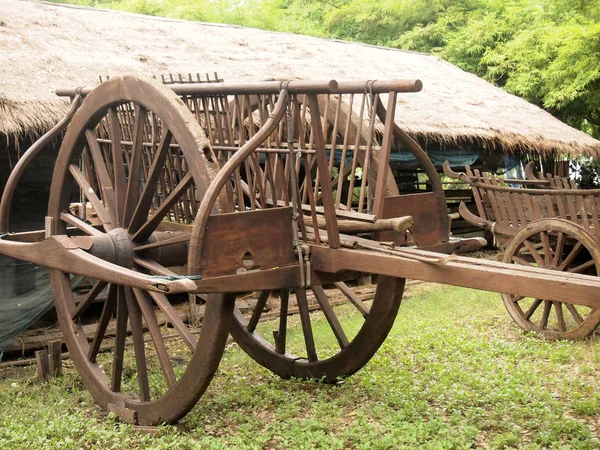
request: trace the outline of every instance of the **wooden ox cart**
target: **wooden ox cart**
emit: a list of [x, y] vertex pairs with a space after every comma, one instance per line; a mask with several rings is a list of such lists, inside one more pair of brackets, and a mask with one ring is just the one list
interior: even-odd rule
[[[394, 122], [397, 96], [421, 90], [420, 81], [319, 82], [305, 81], [163, 85], [154, 81], [125, 75], [108, 80], [97, 87], [58, 91], [73, 98], [73, 109], [62, 125], [69, 123], [55, 164], [45, 230], [10, 234], [0, 241], [0, 253], [48, 267], [60, 325], [76, 368], [97, 403], [125, 420], [142, 424], [171, 423], [183, 417], [201, 397], [217, 369], [229, 332], [251, 357], [280, 376], [332, 380], [355, 373], [374, 355], [392, 326], [402, 298], [405, 277], [594, 307], [600, 306], [600, 281], [595, 277], [547, 269], [466, 258], [398, 245], [442, 225], [447, 209], [434, 193], [425, 193], [404, 208], [389, 172], [388, 159], [393, 147], [419, 148]], [[190, 295], [205, 309], [200, 332], [183, 322], [173, 305]], [[8, 184], [0, 208], [0, 226], [6, 233], [11, 194], [23, 168], [40, 147], [40, 143], [24, 156]], [[370, 304], [345, 282], [366, 274], [378, 274], [376, 291]], [[86, 327], [84, 311], [99, 305], [103, 311], [92, 334]], [[330, 329], [330, 341], [317, 342], [316, 326]], [[333, 307], [341, 297], [350, 300], [343, 315]], [[319, 305], [323, 316], [308, 314], [313, 304]], [[86, 291], [73, 279], [89, 279]], [[125, 349], [130, 332], [134, 350]], [[560, 230], [551, 222], [546, 235]], [[238, 306], [243, 302], [251, 309], [244, 314]], [[254, 291], [260, 292], [253, 301], [245, 295]], [[279, 320], [263, 322], [266, 314]]]
[[[599, 237], [600, 223], [600, 190], [581, 190], [576, 188], [572, 180], [549, 175], [535, 176], [530, 163], [526, 169], [526, 180], [505, 180], [492, 174], [466, 168], [465, 173], [454, 173], [446, 163], [443, 170], [447, 175], [467, 183], [471, 186], [478, 214], [471, 213], [463, 202], [458, 211], [466, 221], [493, 233], [497, 245], [503, 250], [502, 261], [520, 267], [540, 267], [559, 272], [584, 274], [598, 276], [600, 258]], [[600, 325], [600, 309], [569, 302], [563, 303], [537, 297], [526, 297], [503, 293], [502, 297], [509, 314], [522, 329], [536, 332], [545, 337], [553, 339], [563, 338], [580, 339], [589, 335]], [[517, 183], [521, 187], [512, 187], [507, 183]]]

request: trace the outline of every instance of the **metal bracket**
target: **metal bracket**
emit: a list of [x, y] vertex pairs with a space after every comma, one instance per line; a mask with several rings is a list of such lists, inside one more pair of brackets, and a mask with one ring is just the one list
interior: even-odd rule
[[298, 255], [299, 266], [300, 272], [300, 280], [299, 287], [310, 287], [311, 283], [311, 274], [310, 251], [310, 247], [306, 244], [297, 244], [294, 253]]

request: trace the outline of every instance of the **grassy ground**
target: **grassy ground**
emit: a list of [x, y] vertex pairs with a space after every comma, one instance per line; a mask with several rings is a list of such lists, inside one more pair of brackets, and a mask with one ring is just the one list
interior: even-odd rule
[[229, 344], [219, 371], [205, 397], [187, 417], [185, 431], [163, 426], [151, 437], [132, 427], [118, 423], [97, 408], [72, 369], [67, 366], [66, 375], [41, 386], [35, 383], [32, 368], [0, 373], [0, 449], [157, 448], [181, 449], [194, 448], [358, 448], [373, 449], [406, 448], [448, 449], [471, 448], [600, 449], [600, 341], [572, 342], [547, 342], [520, 333], [510, 321], [497, 295], [457, 288], [418, 285], [407, 294], [392, 333], [374, 359], [355, 376], [337, 385], [280, 380], [254, 363], [233, 344]]

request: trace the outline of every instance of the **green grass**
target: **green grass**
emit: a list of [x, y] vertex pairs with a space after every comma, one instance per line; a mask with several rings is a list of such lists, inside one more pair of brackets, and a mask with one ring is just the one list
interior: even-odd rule
[[[196, 448], [278, 448], [387, 449], [396, 448], [461, 449], [465, 448], [596, 449], [600, 447], [600, 344], [597, 338], [583, 342], [550, 342], [524, 335], [511, 323], [497, 295], [464, 289], [421, 285], [413, 288], [406, 296], [394, 328], [378, 354], [356, 375], [336, 385], [296, 381], [282, 381], [257, 365], [233, 344], [229, 344], [218, 373], [205, 396], [187, 417], [186, 431], [179, 431], [173, 427], [160, 427], [154, 436], [149, 436], [108, 416], [95, 405], [72, 368], [67, 367], [65, 375], [42, 386], [36, 383], [32, 369], [0, 373], [0, 449], [157, 448], [181, 449]], [[316, 334], [327, 333], [326, 327], [316, 326]]]

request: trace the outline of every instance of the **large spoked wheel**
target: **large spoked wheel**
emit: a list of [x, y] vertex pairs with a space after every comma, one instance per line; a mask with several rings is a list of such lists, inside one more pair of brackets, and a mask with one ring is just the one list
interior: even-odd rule
[[[541, 267], [557, 271], [587, 274], [595, 276], [600, 275], [600, 250], [594, 239], [581, 227], [564, 219], [542, 219], [532, 223], [515, 235], [506, 248], [502, 262], [531, 267]], [[536, 332], [542, 337], [550, 339], [582, 339], [592, 333], [600, 323], [600, 310], [581, 305], [506, 294], [502, 294], [503, 301], [511, 317], [522, 330]]]
[[[293, 377], [311, 379], [322, 379], [329, 382], [351, 375], [363, 367], [377, 351], [387, 336], [394, 323], [403, 295], [405, 279], [380, 276], [372, 303], [363, 300], [344, 282], [335, 283], [335, 289], [325, 290], [320, 284], [309, 288], [297, 288], [292, 298], [289, 290], [260, 292], [253, 308], [244, 314], [241, 307], [235, 309], [231, 333], [238, 344], [257, 362], [283, 378]], [[350, 300], [342, 306], [332, 306], [344, 299]], [[312, 304], [321, 311], [309, 313]], [[260, 321], [268, 316], [275, 316], [273, 320]], [[294, 311], [297, 315], [289, 316]]]
[[[95, 243], [89, 251], [98, 254], [101, 243], [107, 260], [126, 268], [156, 276], [172, 275], [177, 266], [184, 267], [187, 261], [189, 234], [198, 203], [218, 168], [202, 131], [192, 115], [171, 90], [153, 81], [120, 76], [100, 85], [86, 98], [69, 127], [58, 156], [53, 177], [49, 206], [52, 234], [76, 234], [92, 236]], [[52, 269], [51, 280], [60, 325], [76, 368], [93, 397], [103, 408], [114, 411], [123, 419], [143, 424], [173, 423], [185, 415], [196, 403], [210, 383], [224, 350], [234, 300], [222, 295], [210, 295], [206, 304], [204, 323], [199, 334], [186, 327], [176, 304], [188, 296], [167, 295], [77, 276]], [[86, 326], [84, 312], [96, 306], [101, 317], [96, 327]], [[69, 211], [72, 202], [83, 202], [83, 213]]]

